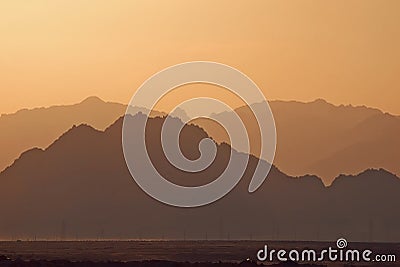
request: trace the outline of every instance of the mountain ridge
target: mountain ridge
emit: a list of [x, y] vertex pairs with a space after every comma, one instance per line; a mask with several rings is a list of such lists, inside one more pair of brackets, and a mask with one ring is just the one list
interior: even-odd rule
[[[276, 100], [269, 102], [274, 114], [277, 127], [278, 140], [275, 163], [282, 170], [292, 176], [301, 176], [307, 174], [315, 174], [322, 178], [326, 184], [330, 184], [340, 173], [355, 174], [370, 167], [386, 169], [400, 176], [400, 168], [394, 159], [399, 156], [395, 148], [399, 141], [396, 136], [400, 134], [400, 117], [385, 113], [377, 109], [363, 106], [341, 105], [334, 105], [322, 99], [318, 99], [310, 102]], [[7, 116], [0, 117], [0, 146], [3, 152], [0, 156], [0, 171], [10, 165], [23, 151], [35, 147], [45, 148], [71, 127], [83, 123], [90, 125], [97, 129], [103, 130], [110, 126], [114, 121], [125, 113], [126, 106], [113, 102], [107, 102], [95, 96], [91, 96], [76, 104], [24, 110]], [[191, 123], [202, 127], [215, 141], [229, 143], [223, 133], [216, 131], [216, 125], [195, 121]], [[380, 154], [368, 158], [373, 148]], [[255, 127], [250, 126], [250, 134], [256, 133]], [[238, 110], [244, 110], [243, 114], [247, 115], [246, 107], [242, 107]], [[137, 112], [149, 113], [148, 111], [138, 108]], [[212, 116], [230, 115], [223, 112]], [[154, 116], [167, 115], [155, 112]], [[258, 155], [257, 151], [252, 151], [253, 155]], [[181, 111], [177, 116], [184, 116]], [[346, 157], [346, 161], [341, 160]]]
[[[90, 125], [84, 124], [74, 125], [59, 137], [55, 141], [45, 148], [41, 148], [35, 147], [21, 153], [21, 155], [15, 161], [19, 160], [29, 154], [34, 153], [42, 153], [52, 149], [56, 145], [61, 142], [65, 142], [69, 135], [79, 135], [84, 131], [87, 133], [106, 134], [106, 133], [114, 131], [117, 126], [122, 124], [124, 117], [120, 117], [113, 123], [105, 129], [101, 130], [97, 129]], [[334, 180], [344, 177], [356, 177], [361, 175], [365, 173], [370, 173], [383, 172], [394, 176], [399, 179], [400, 179], [397, 175], [383, 168], [368, 168], [363, 170], [356, 174], [339, 174]], [[305, 174], [298, 176], [293, 176], [290, 178], [297, 179], [310, 179], [308, 178], [316, 179], [320, 181], [322, 180], [318, 175], [310, 174]], [[196, 124], [190, 123], [189, 125], [200, 130], [205, 131], [202, 127]], [[283, 173], [278, 167], [273, 165], [273, 167]], [[323, 185], [327, 188], [331, 186], [334, 182], [329, 185]], [[165, 117], [157, 117], [159, 116], [153, 118], [165, 119]], [[0, 171], [0, 176], [5, 170]], [[12, 167], [12, 165], [7, 167], [7, 168]], [[237, 153], [242, 153], [241, 151]]]
[[[183, 209], [167, 206], [153, 199], [143, 192], [132, 179], [125, 164], [121, 145], [122, 117], [105, 130], [100, 131], [84, 125], [74, 127], [45, 150], [36, 149], [26, 153], [8, 169], [0, 174], [0, 212], [2, 216], [0, 223], [0, 237], [8, 240], [11, 236], [26, 237], [51, 238], [64, 232], [65, 237], [93, 238], [104, 232], [104, 238], [164, 238], [180, 239], [184, 230], [187, 238], [202, 239], [207, 231], [209, 239], [247, 239], [251, 236], [263, 239], [290, 240], [327, 240], [336, 238], [338, 233], [343, 233], [351, 240], [367, 240], [371, 237], [366, 233], [371, 219], [376, 228], [371, 240], [400, 241], [398, 225], [400, 218], [395, 211], [399, 209], [400, 179], [383, 170], [362, 172], [357, 179], [342, 177], [328, 189], [318, 177], [312, 175], [296, 178], [288, 176], [274, 166], [264, 183], [256, 192], [249, 194], [247, 190], [257, 159], [252, 156], [244, 176], [230, 193], [213, 204], [193, 209]], [[161, 170], [174, 177], [165, 177], [173, 182], [190, 186], [202, 182], [208, 182], [216, 177], [225, 166], [229, 149], [228, 145], [219, 145], [215, 165], [207, 172], [200, 173], [193, 177], [171, 168], [159, 152], [158, 136], [163, 118], [150, 118], [151, 135], [150, 150]], [[197, 154], [199, 140], [206, 135], [198, 126], [184, 126], [182, 149], [190, 155]], [[354, 196], [354, 188], [364, 188], [358, 193]], [[380, 207], [385, 207], [385, 213], [381, 212]], [[145, 116], [137, 114], [137, 118]]]
[[[311, 173], [323, 178], [326, 184], [330, 184], [339, 174], [344, 173], [354, 174], [370, 167], [387, 169], [396, 174], [400, 175], [400, 168], [395, 159], [400, 157], [400, 152], [395, 149], [400, 146], [400, 140], [396, 137], [400, 135], [400, 117], [385, 113], [377, 109], [373, 109], [361, 106], [355, 107], [348, 105], [335, 106], [323, 100], [318, 100], [308, 103], [304, 103], [296, 101], [287, 102], [281, 101], [269, 102], [275, 120], [277, 135], [277, 148], [274, 163], [291, 176], [297, 176]], [[260, 141], [258, 131], [258, 125], [252, 117], [250, 107], [244, 106], [234, 110], [243, 120], [255, 148], [260, 148]], [[219, 142], [227, 142], [227, 136], [213, 129], [213, 125], [208, 125], [207, 120], [199, 123]], [[213, 115], [214, 119], [225, 121], [233, 120], [232, 112], [223, 112]], [[342, 152], [350, 151], [348, 155], [345, 169], [341, 164]], [[259, 155], [258, 149], [251, 149], [251, 154]], [[262, 102], [251, 106], [257, 110]], [[376, 149], [380, 146], [387, 148], [387, 153], [382, 149]], [[241, 151], [245, 150], [240, 145], [235, 148]], [[326, 159], [330, 159], [330, 163], [325, 163]]]

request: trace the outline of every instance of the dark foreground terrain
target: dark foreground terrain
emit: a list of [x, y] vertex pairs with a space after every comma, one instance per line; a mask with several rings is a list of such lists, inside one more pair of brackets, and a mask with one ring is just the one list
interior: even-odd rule
[[[43, 266], [73, 266], [77, 267], [96, 266], [117, 266], [125, 267], [129, 266], [136, 267], [142, 266], [147, 267], [159, 267], [163, 266], [170, 267], [185, 267], [190, 266], [197, 267], [220, 266], [224, 267], [237, 266], [244, 266], [242, 267], [251, 266], [261, 266], [255, 262], [250, 261], [246, 261], [239, 263], [225, 263], [227, 262], [211, 263], [207, 262], [201, 263], [177, 262], [151, 260], [153, 261], [129, 262], [95, 262], [89, 261], [79, 262], [75, 262], [63, 260], [56, 260], [52, 261], [38, 260], [31, 261], [15, 260], [14, 261], [4, 258], [2, 261], [0, 256], [0, 266], [11, 266], [24, 266], [28, 267]], [[277, 263], [272, 266], [305, 266], [324, 266], [326, 265], [321, 265], [305, 264], [299, 265], [295, 263]]]
[[[262, 264], [256, 262], [256, 252], [266, 244], [272, 249], [300, 249], [305, 248], [319, 250], [330, 246], [334, 247], [335, 243], [312, 242], [241, 241], [73, 241], [65, 242], [45, 241], [0, 242], [0, 267], [7, 266], [78, 266], [145, 266], [150, 267], [157, 266], [175, 266], [179, 267], [192, 266], [202, 267], [211, 266], [256, 266]], [[348, 249], [370, 249], [376, 254], [392, 254], [396, 255], [397, 262], [378, 263], [374, 262], [366, 263], [321, 262], [313, 264], [302, 263], [298, 264], [290, 262], [283, 263], [275, 262], [264, 263], [265, 265], [282, 266], [400, 266], [399, 261], [400, 244], [364, 243], [349, 243]]]

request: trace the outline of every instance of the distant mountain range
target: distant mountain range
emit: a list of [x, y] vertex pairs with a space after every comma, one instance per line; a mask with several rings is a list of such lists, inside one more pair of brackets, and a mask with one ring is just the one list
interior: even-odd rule
[[[277, 101], [270, 102], [270, 106], [274, 116], [277, 129], [277, 148], [274, 164], [286, 173], [296, 176], [311, 174], [320, 176], [326, 184], [330, 184], [334, 178], [341, 174], [356, 174], [368, 168], [384, 168], [400, 176], [400, 117], [384, 113], [379, 110], [365, 107], [342, 106], [335, 106], [323, 100], [317, 100], [309, 103]], [[258, 126], [252, 116], [249, 107], [242, 107], [235, 110], [238, 115], [245, 121], [250, 138], [254, 145], [251, 152], [256, 155], [260, 145], [259, 140]], [[206, 120], [199, 123], [214, 139], [220, 142], [228, 142], [226, 135], [212, 125], [208, 125], [210, 121]], [[213, 114], [214, 119], [224, 117], [224, 121], [228, 121], [233, 115], [230, 111], [217, 114]], [[261, 104], [253, 104], [252, 108], [256, 110], [261, 108]], [[240, 147], [234, 147], [240, 151], [245, 151]]]
[[[105, 102], [97, 97], [90, 97], [77, 104], [61, 106], [54, 106], [46, 108], [25, 109], [12, 114], [3, 114], [0, 118], [0, 145], [1, 149], [0, 158], [0, 171], [11, 164], [22, 152], [35, 147], [46, 148], [60, 136], [74, 125], [87, 124], [99, 130], [103, 130], [112, 124], [116, 119], [120, 117], [125, 113], [127, 106], [119, 103]], [[174, 115], [184, 119], [186, 114], [181, 110], [178, 110]], [[134, 109], [145, 114], [150, 112], [142, 107], [135, 107]], [[156, 116], [165, 115], [165, 113], [153, 111], [151, 116]]]
[[[242, 180], [227, 196], [211, 205], [198, 208], [186, 209], [171, 207], [160, 203], [145, 194], [131, 178], [124, 160], [121, 144], [122, 118], [103, 131], [97, 130], [87, 125], [73, 126], [46, 149], [32, 149], [24, 153], [9, 167], [0, 174], [0, 238], [47, 238], [52, 239], [123, 238], [224, 239], [331, 240], [335, 240], [340, 236], [350, 240], [369, 241], [400, 241], [400, 213], [400, 180], [395, 175], [383, 170], [367, 170], [355, 176], [339, 176], [330, 187], [325, 187], [317, 176], [290, 177], [273, 167], [265, 182], [255, 193], [249, 194], [247, 190], [257, 158], [251, 156], [249, 166]], [[211, 167], [192, 176], [173, 167], [161, 152], [159, 136], [163, 118], [151, 118], [148, 125], [150, 134], [148, 144], [151, 157], [156, 166], [167, 178], [178, 184], [193, 185], [206, 183], [216, 178], [226, 166], [230, 151], [229, 145], [224, 144], [218, 145], [217, 157]], [[190, 158], [199, 157], [198, 142], [208, 134], [202, 129], [193, 125], [185, 125], [181, 139], [183, 153]], [[138, 114], [129, 118], [133, 122], [146, 119], [146, 115]]]
[[[274, 115], [277, 128], [277, 149], [274, 164], [286, 173], [295, 176], [310, 174], [320, 176], [328, 186], [339, 174], [357, 174], [368, 168], [383, 168], [395, 174], [400, 176], [400, 166], [399, 162], [400, 154], [400, 117], [384, 113], [377, 109], [363, 107], [343, 106], [335, 106], [323, 100], [317, 100], [309, 103], [304, 103], [293, 101], [271, 101], [270, 105]], [[105, 102], [96, 97], [90, 97], [80, 103], [68, 106], [58, 106], [28, 110], [22, 110], [14, 114], [0, 116], [0, 171], [10, 165], [22, 152], [35, 147], [44, 148], [48, 146], [62, 134], [74, 125], [87, 124], [96, 129], [103, 130], [125, 113], [126, 106], [121, 104]], [[253, 120], [248, 107], [242, 107], [235, 110], [246, 122], [252, 145], [251, 152], [256, 155], [259, 147], [257, 126]], [[225, 132], [209, 120], [197, 120], [193, 122], [204, 128], [209, 135], [219, 142], [229, 142]], [[232, 115], [229, 111], [211, 115], [216, 118], [223, 117], [228, 120]], [[185, 119], [188, 117], [183, 110], [179, 110], [174, 116]], [[138, 112], [149, 113], [146, 109], [136, 108]], [[154, 116], [166, 114], [159, 112], [154, 112]], [[234, 147], [241, 152], [242, 147]], [[252, 105], [256, 110], [259, 104]]]

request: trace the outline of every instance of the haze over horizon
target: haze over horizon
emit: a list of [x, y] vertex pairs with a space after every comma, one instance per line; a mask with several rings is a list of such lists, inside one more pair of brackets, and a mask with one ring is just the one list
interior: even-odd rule
[[[11, 115], [15, 114], [21, 111], [27, 110], [46, 109], [54, 107], [58, 107], [75, 105], [91, 99], [97, 99], [102, 102], [123, 105], [127, 106], [128, 103], [121, 102], [105, 99], [95, 95], [91, 95], [83, 98], [79, 101], [71, 103], [56, 103], [48, 105], [42, 106], [24, 107], [11, 112], [5, 113], [0, 112], [0, 116], [4, 116]], [[308, 101], [304, 101], [292, 99], [285, 100], [281, 99], [276, 99], [266, 100], [269, 102], [294, 102], [306, 104], [315, 102], [320, 101], [326, 102], [328, 104], [335, 106], [335, 107], [346, 106], [358, 108], [359, 107], [364, 107], [370, 109], [375, 109], [381, 112], [389, 114], [397, 117], [400, 116], [399, 114], [390, 113], [373, 106], [362, 105], [346, 104], [341, 103], [337, 104], [330, 102], [325, 99], [321, 98], [316, 98]], [[154, 109], [154, 111], [159, 112], [167, 112], [171, 111], [171, 105], [158, 105], [159, 109]], [[211, 115], [227, 111], [228, 112], [231, 110], [214, 110], [210, 107], [210, 115]], [[234, 109], [241, 108], [247, 105], [239, 102], [236, 102], [236, 105], [232, 105]], [[190, 110], [183, 110], [190, 116]], [[256, 104], [261, 102], [250, 103], [251, 105]]]
[[[200, 5], [178, 0], [163, 3], [148, 1], [136, 1], [116, 3], [105, 1], [88, 1], [81, 3], [66, 1], [45, 1], [41, 2], [5, 1], [0, 3], [0, 33], [2, 37], [0, 68], [2, 75], [0, 97], [0, 113], [10, 113], [23, 108], [75, 103], [89, 95], [96, 95], [104, 99], [126, 104], [140, 84], [152, 75], [166, 67], [187, 61], [202, 60], [215, 61], [230, 65], [245, 73], [259, 85], [267, 99], [311, 101], [320, 97], [334, 104], [346, 104], [371, 106], [393, 114], [399, 114], [400, 79], [397, 74], [400, 67], [400, 18], [398, 14], [400, 1], [346, 1], [322, 2], [254, 1], [245, 5], [235, 4], [230, 1], [212, 2], [213, 10], [204, 2]], [[182, 94], [190, 98], [193, 90]], [[214, 90], [203, 90], [205, 96]]]

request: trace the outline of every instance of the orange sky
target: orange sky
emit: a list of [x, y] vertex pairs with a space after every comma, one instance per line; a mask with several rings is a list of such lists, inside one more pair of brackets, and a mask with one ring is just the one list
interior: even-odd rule
[[373, 106], [392, 113], [400, 114], [400, 1], [365, 0], [355, 1], [342, 0], [336, 1], [174, 1], [50, 1], [0, 1], [0, 113], [13, 112], [20, 108], [75, 103], [93, 94], [107, 100], [127, 103], [136, 88], [149, 76], [170, 65], [193, 60], [207, 60], [221, 62], [235, 67], [249, 75], [261, 88], [268, 99], [292, 99], [306, 101], [322, 98], [336, 104], [348, 104]]

